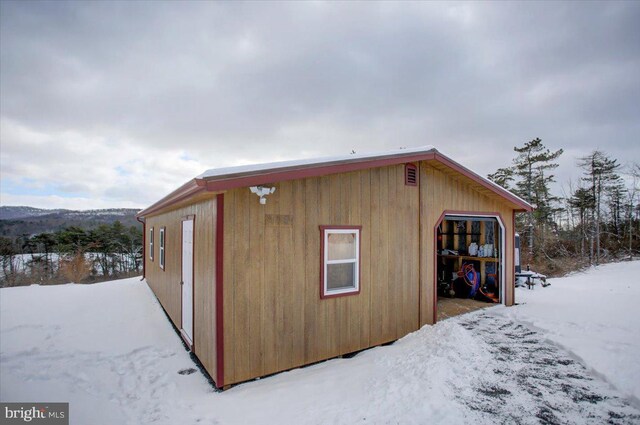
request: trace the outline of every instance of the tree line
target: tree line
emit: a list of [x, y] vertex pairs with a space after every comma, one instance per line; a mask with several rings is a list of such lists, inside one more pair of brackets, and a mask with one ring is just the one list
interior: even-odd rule
[[124, 226], [119, 220], [111, 224], [104, 224], [88, 230], [75, 226], [71, 226], [55, 232], [45, 232], [34, 235], [25, 234], [16, 238], [0, 237], [0, 286], [12, 286], [36, 283], [44, 284], [73, 282], [78, 283], [86, 283], [138, 275], [142, 269], [142, 232], [139, 226]]
[[639, 253], [640, 213], [640, 164], [633, 163], [622, 166], [617, 160], [601, 150], [595, 150], [577, 160], [576, 164], [582, 171], [582, 176], [576, 181], [570, 181], [559, 196], [552, 192], [552, 185], [555, 181], [554, 171], [558, 166], [557, 160], [563, 153], [562, 149], [552, 151], [545, 146], [541, 139], [537, 138], [514, 148], [515, 156], [510, 166], [498, 169], [487, 178], [516, 194], [536, 208], [531, 212], [517, 215], [516, 228], [521, 236], [522, 260], [547, 273], [556, 274], [603, 262], [632, 257]]
[[[521, 236], [521, 259], [543, 273], [559, 274], [593, 264], [636, 256], [640, 253], [640, 163], [623, 165], [603, 151], [595, 150], [577, 160], [577, 166], [583, 171], [580, 179], [568, 182], [561, 195], [553, 194], [552, 185], [555, 181], [554, 171], [558, 166], [557, 160], [563, 153], [562, 149], [551, 151], [537, 138], [514, 148], [515, 155], [510, 166], [501, 168], [488, 176], [490, 180], [516, 194], [536, 208], [532, 212], [516, 215], [516, 229]], [[36, 283], [89, 282], [138, 275], [142, 269], [142, 232], [139, 226], [125, 226], [117, 221], [110, 225], [103, 224], [89, 231], [73, 225], [57, 232], [45, 232], [35, 235], [25, 235], [15, 238], [0, 237], [0, 287]]]

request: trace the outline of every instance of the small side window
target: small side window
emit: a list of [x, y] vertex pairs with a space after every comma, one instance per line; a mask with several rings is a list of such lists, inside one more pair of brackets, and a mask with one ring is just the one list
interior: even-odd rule
[[322, 245], [321, 298], [326, 298], [360, 293], [360, 234], [361, 228], [357, 226], [321, 226], [322, 236]]
[[152, 261], [154, 261], [154, 229], [152, 226], [149, 230], [149, 259]]
[[163, 227], [160, 230], [160, 244], [159, 249], [160, 267], [163, 271], [165, 268], [165, 241], [166, 237], [165, 233], [166, 229], [167, 228]]

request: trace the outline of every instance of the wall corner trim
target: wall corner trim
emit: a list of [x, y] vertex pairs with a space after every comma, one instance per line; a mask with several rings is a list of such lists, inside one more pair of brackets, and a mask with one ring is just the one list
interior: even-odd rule
[[224, 254], [223, 250], [224, 244], [224, 194], [218, 194], [216, 197], [216, 223], [215, 258], [216, 269], [215, 280], [216, 310], [216, 358], [217, 364], [216, 379], [216, 383], [219, 388], [224, 387], [224, 332], [223, 295], [223, 262]]

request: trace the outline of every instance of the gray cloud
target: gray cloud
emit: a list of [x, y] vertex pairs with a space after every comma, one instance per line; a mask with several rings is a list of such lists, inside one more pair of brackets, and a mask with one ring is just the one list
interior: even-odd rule
[[[318, 155], [432, 144], [483, 174], [509, 163], [513, 146], [540, 136], [549, 147], [568, 149], [558, 173], [560, 180], [575, 175], [573, 154], [581, 155], [599, 146], [622, 160], [640, 160], [640, 28], [640, 5], [630, 2], [548, 3], [335, 3], [128, 2], [1, 2], [0, 67], [3, 178], [20, 182], [20, 162], [32, 158], [32, 166], [46, 169], [38, 174], [64, 191], [122, 202], [135, 198], [145, 205], [207, 167]], [[48, 151], [55, 149], [74, 155], [61, 177], [51, 176], [38, 154], [31, 154], [25, 134], [37, 134]], [[77, 152], [64, 136], [73, 133], [74, 144], [86, 137], [100, 151], [101, 161], [90, 161], [92, 152]], [[69, 181], [87, 173], [86, 167], [110, 181], [85, 186]], [[151, 180], [149, 190], [140, 189]]]

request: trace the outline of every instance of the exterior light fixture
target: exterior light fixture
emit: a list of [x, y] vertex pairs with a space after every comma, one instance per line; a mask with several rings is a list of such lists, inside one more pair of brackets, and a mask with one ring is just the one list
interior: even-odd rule
[[266, 196], [275, 192], [276, 188], [275, 187], [253, 186], [249, 188], [252, 194], [253, 193], [259, 196], [259, 201], [261, 205], [265, 205], [266, 204], [266, 200], [265, 196]]

